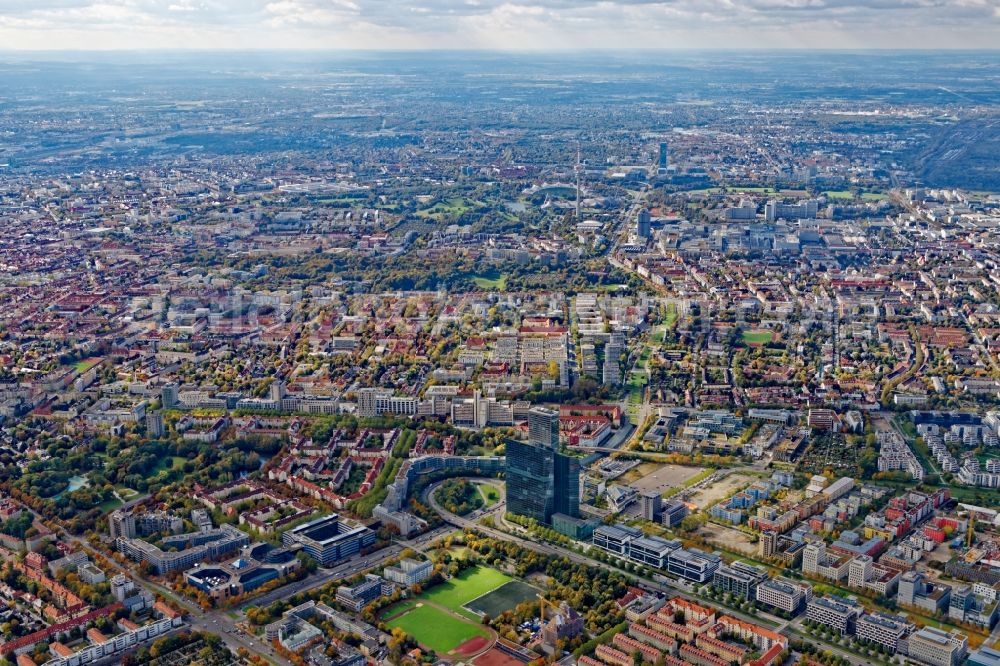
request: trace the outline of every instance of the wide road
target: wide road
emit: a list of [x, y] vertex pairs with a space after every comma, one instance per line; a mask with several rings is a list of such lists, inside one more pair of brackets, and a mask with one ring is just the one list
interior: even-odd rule
[[[434, 491], [441, 483], [430, 485], [424, 492], [424, 502], [438, 513], [447, 522], [459, 528], [473, 530], [499, 540], [513, 542], [525, 548], [544, 554], [565, 558], [576, 563], [594, 567], [598, 567], [621, 574], [631, 579], [638, 579], [634, 574], [622, 570], [611, 564], [598, 561], [576, 551], [553, 544], [540, 542], [520, 536], [484, 526], [475, 521], [448, 512], [434, 499]], [[638, 577], [641, 586], [671, 596], [678, 596], [699, 603], [705, 603], [717, 606], [716, 602], [701, 598], [695, 593], [691, 584], [682, 580], [675, 581], [659, 575], [656, 581]], [[781, 633], [789, 626], [790, 622], [769, 614], [760, 612], [753, 616], [724, 608], [725, 613], [749, 622], [758, 623], [760, 616], [778, 625], [767, 627]], [[868, 662], [862, 658], [842, 650], [837, 646], [826, 644], [812, 637], [813, 642], [820, 644], [857, 666], [868, 666]], [[496, 514], [505, 508], [505, 502], [500, 502], [487, 513]]]
[[[232, 609], [214, 609], [206, 612], [196, 604], [160, 584], [152, 582], [110, 558], [103, 558], [119, 573], [125, 574], [152, 594], [171, 600], [185, 611], [187, 621], [192, 629], [218, 635], [229, 648], [235, 652], [243, 648], [281, 666], [294, 666], [275, 652], [272, 646], [262, 638], [243, 632], [238, 626], [243, 620], [242, 611], [251, 606], [266, 606], [276, 601], [318, 588], [337, 581], [349, 579], [361, 573], [381, 567], [385, 561], [395, 558], [406, 549], [421, 551], [429, 544], [452, 532], [454, 528], [450, 525], [445, 525], [410, 540], [398, 539], [388, 546], [365, 556], [356, 556], [333, 568], [322, 568], [304, 578], [246, 601], [237, 612]], [[83, 539], [63, 531], [63, 538], [94, 556], [103, 554], [96, 551]]]

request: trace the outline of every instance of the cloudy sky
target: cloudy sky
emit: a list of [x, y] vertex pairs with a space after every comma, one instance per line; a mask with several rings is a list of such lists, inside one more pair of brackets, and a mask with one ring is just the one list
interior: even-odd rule
[[64, 50], [73, 49], [522, 49], [671, 48], [1000, 48], [1000, 0], [0, 0], [0, 49]]

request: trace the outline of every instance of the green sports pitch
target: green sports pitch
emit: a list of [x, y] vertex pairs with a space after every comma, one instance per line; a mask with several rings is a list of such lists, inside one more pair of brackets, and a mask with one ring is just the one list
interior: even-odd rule
[[476, 566], [465, 570], [454, 578], [428, 589], [420, 595], [417, 599], [425, 599], [455, 612], [468, 616], [468, 612], [463, 607], [472, 600], [482, 596], [500, 587], [513, 579], [497, 570], [486, 567]]
[[391, 628], [399, 628], [414, 638], [422, 645], [439, 653], [448, 654], [467, 641], [475, 637], [490, 638], [489, 632], [481, 625], [459, 619], [435, 607], [419, 603], [386, 623]]
[[493, 617], [512, 609], [522, 602], [529, 601], [537, 598], [539, 590], [528, 584], [513, 579], [496, 589], [468, 602], [465, 608], [479, 615], [486, 615]]

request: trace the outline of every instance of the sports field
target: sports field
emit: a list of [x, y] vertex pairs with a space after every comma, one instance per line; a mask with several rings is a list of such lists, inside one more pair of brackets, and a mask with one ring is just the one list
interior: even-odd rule
[[413, 637], [421, 644], [441, 654], [448, 654], [471, 639], [478, 637], [485, 639], [491, 638], [489, 632], [481, 625], [459, 619], [433, 606], [418, 603], [386, 623], [391, 628], [398, 627]]
[[425, 599], [455, 612], [462, 613], [464, 605], [470, 601], [488, 593], [511, 581], [510, 577], [494, 569], [478, 566], [464, 571], [454, 578], [431, 588], [420, 595], [417, 599]]
[[513, 580], [486, 594], [467, 603], [466, 608], [478, 614], [484, 614], [495, 617], [507, 610], [511, 610], [524, 601], [535, 599], [538, 593], [538, 589], [520, 581]]
[[773, 334], [771, 331], [763, 330], [751, 330], [749, 331], [743, 331], [742, 336], [743, 342], [752, 345], [761, 345], [770, 343], [773, 339]]

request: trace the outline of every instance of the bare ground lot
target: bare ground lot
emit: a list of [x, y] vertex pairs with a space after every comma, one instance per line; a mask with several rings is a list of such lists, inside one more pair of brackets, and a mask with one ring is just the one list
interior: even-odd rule
[[674, 487], [682, 485], [686, 481], [702, 472], [705, 468], [665, 464], [647, 463], [642, 466], [645, 475], [629, 484], [641, 493], [647, 491], [656, 491], [662, 493]]
[[738, 530], [713, 523], [709, 523], [698, 530], [698, 534], [702, 536], [709, 542], [731, 551], [753, 556], [757, 553], [757, 545], [752, 542], [750, 536]]
[[948, 545], [948, 540], [941, 544], [937, 544], [933, 551], [925, 555], [929, 560], [944, 563], [946, 563], [954, 557], [955, 553]]
[[734, 473], [698, 491], [691, 496], [690, 501], [696, 504], [700, 510], [704, 510], [723, 500], [754, 481], [757, 477], [748, 474]]

